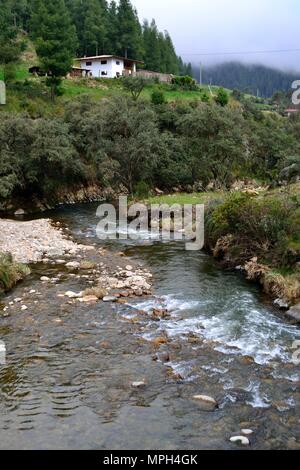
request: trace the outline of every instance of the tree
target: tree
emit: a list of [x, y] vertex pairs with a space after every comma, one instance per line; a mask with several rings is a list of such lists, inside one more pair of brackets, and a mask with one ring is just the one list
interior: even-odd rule
[[72, 24], [69, 13], [65, 5], [64, 0], [53, 0], [50, 2], [46, 0], [36, 0], [34, 11], [31, 21], [31, 33], [36, 45], [37, 53], [40, 59], [43, 70], [48, 74], [47, 83], [51, 90], [52, 99], [58, 92], [61, 80], [71, 69], [73, 63], [77, 42], [75, 28]]
[[117, 45], [117, 53], [126, 57], [130, 57], [140, 59], [143, 55], [143, 50], [142, 31], [140, 23], [138, 17], [136, 9], [131, 5], [130, 0], [120, 0], [117, 12], [118, 28], [119, 35]]
[[10, 79], [14, 78], [14, 72], [15, 66], [20, 58], [21, 50], [22, 50], [20, 41], [18, 41], [17, 33], [17, 29], [15, 25], [14, 16], [11, 6], [10, 0], [0, 0], [0, 8], [1, 12], [0, 19], [0, 66], [2, 66], [3, 73], [5, 82], [10, 80]]
[[103, 9], [99, 0], [86, 0], [85, 10], [84, 14], [83, 37], [83, 46], [85, 55], [99, 55], [99, 52], [104, 53], [104, 46], [106, 39], [107, 28], [106, 19], [106, 13]]
[[147, 82], [144, 78], [138, 77], [123, 77], [122, 82], [123, 86], [126, 91], [130, 92], [134, 101], [137, 101], [145, 87], [147, 83]]

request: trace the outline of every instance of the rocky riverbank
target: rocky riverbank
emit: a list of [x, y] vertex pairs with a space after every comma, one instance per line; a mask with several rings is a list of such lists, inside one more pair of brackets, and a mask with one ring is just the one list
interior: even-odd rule
[[84, 245], [76, 243], [69, 237], [65, 229], [61, 227], [59, 222], [54, 223], [49, 219], [41, 219], [30, 221], [16, 221], [5, 219], [0, 219], [0, 252], [11, 254], [15, 262], [19, 263], [30, 264], [36, 265], [43, 264], [56, 267], [59, 272], [52, 277], [42, 275], [40, 278], [41, 282], [54, 284], [59, 283], [61, 278], [66, 276], [84, 280], [86, 284], [84, 289], [75, 292], [71, 291], [62, 292], [58, 294], [74, 301], [87, 302], [96, 302], [100, 300], [106, 302], [121, 302], [121, 298], [138, 297], [151, 294], [152, 284], [151, 280], [152, 276], [148, 270], [131, 262], [121, 253], [115, 254], [94, 245]]

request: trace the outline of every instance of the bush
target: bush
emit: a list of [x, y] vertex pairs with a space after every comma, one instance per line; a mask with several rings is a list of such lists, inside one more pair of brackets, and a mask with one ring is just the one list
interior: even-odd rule
[[0, 253], [0, 294], [12, 288], [15, 284], [21, 280], [26, 276], [30, 274], [30, 269], [25, 265], [14, 263], [11, 255], [7, 253]]
[[179, 88], [188, 91], [195, 91], [199, 90], [197, 83], [192, 77], [188, 76], [176, 76], [172, 78], [172, 83], [175, 87], [175, 90]]
[[164, 94], [163, 91], [159, 90], [154, 90], [151, 95], [151, 100], [152, 104], [157, 105], [162, 105], [166, 103], [166, 99]]
[[229, 98], [228, 94], [224, 88], [220, 88], [218, 91], [217, 95], [215, 99], [216, 103], [223, 107], [224, 107], [228, 104], [229, 100]]

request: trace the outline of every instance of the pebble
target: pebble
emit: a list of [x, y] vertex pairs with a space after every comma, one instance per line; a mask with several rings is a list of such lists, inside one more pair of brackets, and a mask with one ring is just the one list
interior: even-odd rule
[[21, 308], [22, 311], [24, 311], [28, 309], [29, 308], [25, 305], [22, 305]]
[[79, 269], [80, 265], [80, 263], [75, 261], [73, 262], [68, 262], [66, 265], [67, 268], [74, 269]]
[[49, 282], [50, 280], [50, 278], [45, 276], [43, 276], [39, 279], [43, 282]]
[[242, 435], [243, 434], [247, 436], [248, 435], [250, 435], [254, 433], [254, 431], [250, 429], [242, 429], [241, 433], [242, 431]]
[[250, 442], [248, 438], [244, 436], [234, 436], [230, 438], [230, 442], [246, 446], [250, 445]]
[[65, 294], [65, 296], [72, 299], [73, 298], [78, 298], [82, 297], [82, 292], [78, 293], [76, 293], [72, 291], [67, 291]]
[[79, 299], [80, 302], [84, 302], [86, 303], [93, 302], [97, 302], [99, 298], [94, 295], [89, 295]]
[[117, 300], [117, 298], [113, 296], [106, 296], [104, 297], [103, 298], [103, 302], [116, 302]]

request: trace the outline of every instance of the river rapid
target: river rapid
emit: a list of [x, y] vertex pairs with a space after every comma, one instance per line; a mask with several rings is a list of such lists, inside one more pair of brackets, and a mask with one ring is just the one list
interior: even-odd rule
[[[61, 267], [54, 265], [35, 265], [30, 277], [10, 294], [12, 299], [26, 292], [39, 291], [40, 297], [29, 305], [29, 311], [0, 318], [0, 339], [6, 343], [7, 363], [0, 368], [0, 448], [48, 449], [234, 449], [238, 446], [230, 442], [230, 437], [239, 435], [244, 428], [254, 431], [249, 437], [251, 449], [299, 449], [299, 366], [292, 361], [294, 342], [300, 339], [300, 329], [289, 322], [256, 287], [245, 280], [240, 274], [220, 269], [214, 260], [204, 252], [187, 252], [183, 242], [165, 242], [150, 239], [148, 232], [140, 241], [101, 241], [96, 238], [96, 204], [88, 204], [58, 209], [44, 215], [67, 225], [76, 242], [101, 245], [116, 253], [122, 251], [133, 261], [150, 269], [153, 275], [154, 293], [151, 297], [129, 300], [126, 304], [109, 304], [101, 302], [90, 306], [63, 304], [57, 296], [57, 290], [79, 289], [82, 279], [66, 275], [60, 278], [59, 285], [42, 286], [40, 282], [40, 275], [55, 276]], [[213, 412], [203, 411], [192, 397], [199, 394], [210, 395], [220, 406]], [[151, 315], [153, 308], [166, 309], [170, 315], [156, 322]], [[143, 388], [132, 388], [133, 381], [146, 381]], [[163, 337], [167, 341], [158, 348], [155, 339]]]

